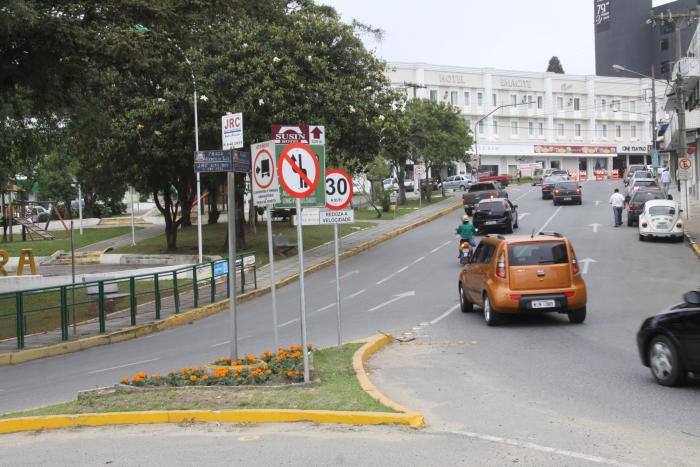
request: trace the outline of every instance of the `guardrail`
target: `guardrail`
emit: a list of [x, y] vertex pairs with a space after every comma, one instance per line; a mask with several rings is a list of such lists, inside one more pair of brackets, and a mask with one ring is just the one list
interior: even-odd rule
[[[77, 335], [83, 337], [87, 334], [104, 333], [108, 331], [108, 321], [121, 319], [117, 327], [124, 327], [128, 315], [128, 323], [133, 327], [140, 316], [152, 315], [152, 319], [161, 319], [166, 315], [176, 314], [230, 297], [228, 260], [224, 259], [166, 271], [49, 287], [38, 288], [14, 292], [0, 293], [0, 342], [15, 338], [17, 350], [25, 348], [25, 339], [32, 336], [45, 336], [60, 329], [60, 341], [69, 341], [70, 326], [85, 328]], [[257, 272], [254, 251], [237, 255], [236, 270], [241, 293], [251, 286], [257, 289]]]

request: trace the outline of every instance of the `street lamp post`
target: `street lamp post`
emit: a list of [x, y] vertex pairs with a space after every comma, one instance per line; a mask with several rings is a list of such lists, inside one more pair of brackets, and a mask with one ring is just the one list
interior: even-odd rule
[[474, 140], [475, 158], [477, 162], [477, 178], [478, 176], [478, 168], [480, 165], [480, 158], [478, 152], [477, 135], [478, 125], [484, 120], [493, 114], [497, 111], [503, 108], [509, 107], [513, 107], [530, 103], [531, 101], [526, 100], [526, 98], [523, 98], [523, 101], [519, 103], [503, 104], [496, 107], [489, 112], [485, 115], [476, 121], [473, 132], [474, 136]]

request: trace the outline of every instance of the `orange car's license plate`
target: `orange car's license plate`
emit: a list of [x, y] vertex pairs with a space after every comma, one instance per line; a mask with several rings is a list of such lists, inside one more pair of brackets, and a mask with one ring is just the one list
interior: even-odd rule
[[532, 301], [532, 308], [550, 308], [555, 307], [555, 301], [553, 300], [534, 300], [536, 301]]

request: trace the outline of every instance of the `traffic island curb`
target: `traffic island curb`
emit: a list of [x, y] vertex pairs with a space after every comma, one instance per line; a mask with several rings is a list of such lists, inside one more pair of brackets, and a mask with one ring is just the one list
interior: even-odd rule
[[[0, 367], [24, 363], [39, 359], [71, 353], [113, 343], [121, 342], [193, 322], [228, 309], [229, 299], [218, 302], [174, 315], [164, 319], [151, 322], [146, 324], [129, 327], [114, 332], [41, 347], [12, 352], [0, 353]], [[379, 236], [340, 254], [340, 259], [345, 259], [359, 254], [379, 244], [394, 238], [404, 233], [448, 214], [462, 206], [461, 201], [439, 211], [393, 231]], [[270, 292], [272, 287], [268, 285], [237, 296], [236, 303], [243, 303]], [[330, 266], [334, 264], [335, 258], [328, 258], [304, 269], [305, 275]], [[276, 281], [276, 287], [282, 287], [298, 280], [300, 274], [296, 273]]]
[[424, 417], [420, 413], [409, 410], [389, 399], [378, 391], [368, 378], [363, 365], [377, 351], [392, 341], [389, 336], [377, 335], [366, 340], [364, 345], [353, 354], [353, 365], [358, 381], [365, 392], [374, 399], [397, 412], [378, 412], [276, 409], [218, 410], [179, 410], [128, 412], [94, 413], [74, 415], [57, 415], [13, 418], [0, 420], [0, 434], [53, 429], [93, 426], [208, 422], [231, 423], [264, 423], [307, 422], [329, 424], [374, 425], [396, 424], [417, 428], [425, 427]]
[[694, 252], [697, 257], [700, 258], [700, 244], [697, 243], [694, 238], [687, 230], [684, 230], [684, 235], [691, 248]]

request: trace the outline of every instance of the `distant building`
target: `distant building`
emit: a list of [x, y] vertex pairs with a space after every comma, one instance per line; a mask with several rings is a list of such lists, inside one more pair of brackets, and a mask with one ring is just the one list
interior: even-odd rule
[[[675, 58], [674, 24], [669, 22], [647, 23], [651, 12], [655, 15], [671, 13], [685, 13], [698, 7], [700, 0], [677, 0], [652, 8], [652, 0], [593, 0], [595, 41], [596, 76], [634, 76], [623, 72], [617, 72], [611, 66], [617, 64], [641, 73], [650, 74], [653, 63], [657, 77], [670, 78]], [[681, 56], [685, 54], [695, 30], [682, 24], [681, 31]]]
[[[619, 170], [632, 163], [651, 163], [649, 152], [652, 136], [650, 120], [651, 105], [649, 97], [650, 79], [590, 76], [431, 65], [423, 63], [388, 63], [387, 74], [394, 88], [401, 90], [410, 98], [424, 98], [453, 105], [458, 109], [477, 139], [477, 146], [471, 150], [472, 156], [478, 156], [481, 168], [497, 174], [516, 175], [518, 170], [538, 164], [545, 168], [558, 168], [592, 174], [597, 169], [604, 169], [609, 175], [614, 167]], [[467, 171], [464, 163], [455, 163], [442, 177]]]

